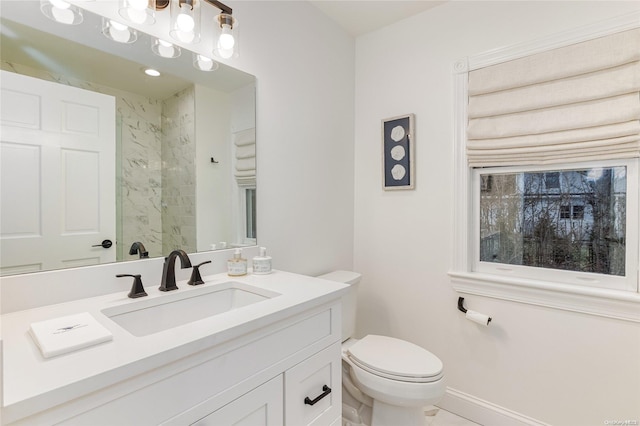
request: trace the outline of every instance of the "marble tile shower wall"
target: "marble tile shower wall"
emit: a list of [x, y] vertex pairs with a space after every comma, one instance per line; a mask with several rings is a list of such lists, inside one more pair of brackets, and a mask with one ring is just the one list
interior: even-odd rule
[[162, 193], [161, 128], [162, 101], [135, 95], [124, 97], [117, 96], [117, 106], [118, 114], [121, 119], [121, 174], [120, 178], [121, 226], [122, 232], [121, 239], [124, 259], [130, 258], [128, 251], [131, 244], [136, 241], [142, 241], [151, 257], [162, 256], [162, 230], [161, 197]]
[[162, 102], [139, 95], [88, 82], [69, 79], [60, 75], [22, 65], [3, 61], [0, 67], [4, 70], [114, 96], [116, 100], [117, 115], [120, 119], [121, 125], [119, 160], [122, 164], [116, 185], [120, 202], [120, 216], [117, 239], [120, 243], [118, 247], [118, 259], [135, 258], [127, 254], [130, 244], [135, 241], [142, 241], [152, 257], [162, 255], [161, 170], [161, 122]]
[[188, 252], [196, 252], [195, 157], [195, 91], [193, 85], [163, 101], [162, 126], [162, 212], [163, 250], [165, 254], [176, 248], [180, 248]]

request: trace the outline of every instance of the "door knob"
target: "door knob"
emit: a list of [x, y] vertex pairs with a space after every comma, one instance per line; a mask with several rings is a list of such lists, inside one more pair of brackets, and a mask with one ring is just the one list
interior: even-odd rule
[[101, 242], [102, 243], [95, 245], [90, 246], [93, 247], [102, 247], [106, 249], [110, 248], [113, 244], [111, 240], [107, 239], [106, 239]]

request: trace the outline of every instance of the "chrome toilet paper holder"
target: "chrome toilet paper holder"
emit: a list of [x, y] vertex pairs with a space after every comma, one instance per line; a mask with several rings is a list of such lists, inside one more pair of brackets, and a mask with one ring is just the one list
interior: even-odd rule
[[[464, 297], [459, 297], [457, 307], [458, 305], [458, 310], [466, 314], [467, 313], [467, 309], [464, 306]], [[491, 322], [492, 318], [490, 317], [489, 316], [487, 323]]]

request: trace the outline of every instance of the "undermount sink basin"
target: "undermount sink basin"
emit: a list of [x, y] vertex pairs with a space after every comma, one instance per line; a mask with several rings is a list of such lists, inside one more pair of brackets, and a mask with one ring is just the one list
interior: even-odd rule
[[104, 309], [101, 312], [133, 335], [140, 337], [166, 330], [216, 315], [221, 314], [276, 297], [279, 293], [242, 283], [232, 281], [182, 292], [178, 290], [174, 293], [151, 299], [136, 301], [136, 302]]

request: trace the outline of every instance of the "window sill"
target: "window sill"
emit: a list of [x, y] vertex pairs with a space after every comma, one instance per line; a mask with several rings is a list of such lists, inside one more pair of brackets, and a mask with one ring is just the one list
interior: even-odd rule
[[486, 274], [466, 272], [449, 272], [453, 288], [459, 293], [476, 295], [581, 313], [634, 322], [640, 322], [640, 294], [624, 291], [582, 287], [532, 280], [508, 278]]

